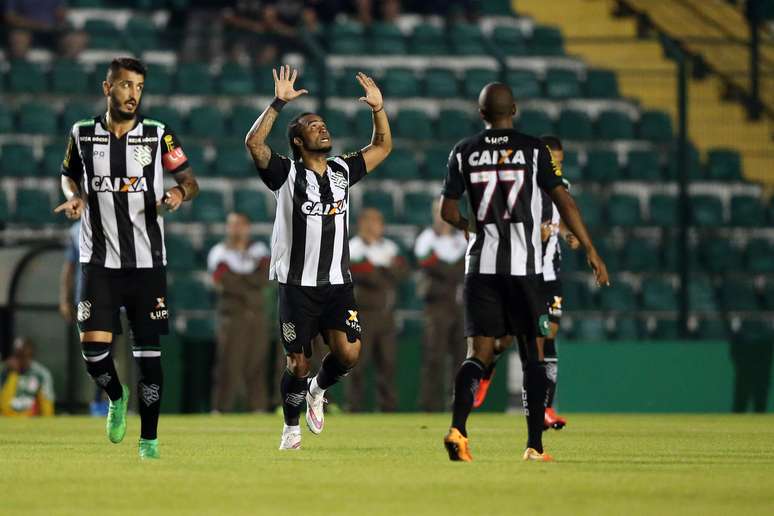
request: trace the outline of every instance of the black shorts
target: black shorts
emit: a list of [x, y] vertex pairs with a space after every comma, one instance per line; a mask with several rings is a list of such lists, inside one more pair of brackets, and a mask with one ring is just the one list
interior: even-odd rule
[[313, 287], [308, 287], [286, 284], [278, 284], [278, 306], [280, 338], [287, 353], [304, 353], [310, 357], [312, 352], [311, 341], [324, 330], [337, 330], [345, 332], [349, 341], [354, 342], [361, 338], [361, 327], [358, 317], [358, 310], [354, 295], [353, 283]]
[[542, 293], [545, 304], [547, 308], [550, 322], [557, 324], [559, 324], [562, 316], [562, 301], [563, 301], [561, 281], [557, 279], [552, 281], [542, 281]]
[[96, 331], [107, 331], [116, 334], [120, 334], [120, 309], [124, 306], [134, 339], [168, 334], [169, 309], [167, 303], [166, 269], [162, 267], [154, 268], [112, 269], [90, 264], [81, 264], [82, 269], [81, 284], [81, 295], [77, 310], [78, 327], [81, 332]]
[[542, 275], [516, 276], [477, 274], [467, 274], [464, 281], [465, 337], [483, 336], [499, 338], [508, 335], [517, 336], [522, 335], [531, 342], [537, 337], [547, 335], [549, 330], [548, 313], [541, 294]]

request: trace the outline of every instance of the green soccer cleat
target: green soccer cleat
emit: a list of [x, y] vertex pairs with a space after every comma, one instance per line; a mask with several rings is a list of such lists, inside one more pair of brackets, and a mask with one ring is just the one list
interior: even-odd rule
[[147, 439], [140, 438], [139, 443], [139, 455], [140, 459], [160, 459], [160, 454], [158, 448], [158, 439], [147, 440]]
[[109, 440], [113, 443], [120, 443], [124, 438], [126, 431], [126, 414], [128, 405], [129, 393], [129, 389], [126, 385], [122, 385], [122, 398], [115, 401], [110, 401], [109, 406], [106, 425], [106, 430]]

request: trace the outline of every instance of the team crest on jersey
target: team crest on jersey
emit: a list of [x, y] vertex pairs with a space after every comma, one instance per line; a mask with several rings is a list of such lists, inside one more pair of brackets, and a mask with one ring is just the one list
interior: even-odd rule
[[144, 145], [134, 146], [134, 159], [140, 166], [144, 167], [152, 163], [153, 160], [151, 147]]
[[147, 179], [144, 177], [122, 177], [100, 176], [94, 176], [91, 181], [91, 187], [94, 192], [125, 192], [132, 193], [148, 191]]
[[282, 323], [282, 332], [284, 340], [289, 343], [293, 342], [297, 337], [295, 329], [295, 324], [291, 322], [292, 323]]
[[332, 184], [341, 189], [346, 189], [347, 185], [347, 179], [344, 173], [337, 171], [330, 171], [328, 175]]
[[347, 204], [345, 200], [340, 200], [333, 203], [324, 203], [309, 201], [304, 202], [301, 206], [301, 211], [306, 215], [311, 215], [332, 216], [346, 213], [347, 209]]
[[77, 310], [77, 318], [78, 322], [83, 322], [89, 319], [91, 315], [91, 311], [92, 303], [87, 300], [78, 303]]
[[361, 333], [361, 327], [358, 318], [358, 310], [348, 310], [348, 316], [346, 321], [346, 325], [356, 331]]

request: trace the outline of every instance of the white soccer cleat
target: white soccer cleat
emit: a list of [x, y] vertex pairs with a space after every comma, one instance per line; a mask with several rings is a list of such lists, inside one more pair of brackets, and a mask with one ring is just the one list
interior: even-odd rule
[[279, 450], [296, 450], [301, 448], [301, 434], [300, 430], [287, 430], [287, 429], [283, 431], [280, 444]]
[[318, 435], [323, 431], [324, 425], [324, 405], [326, 401], [323, 394], [316, 396], [312, 395], [309, 391], [306, 395], [306, 420], [309, 430], [314, 434]]

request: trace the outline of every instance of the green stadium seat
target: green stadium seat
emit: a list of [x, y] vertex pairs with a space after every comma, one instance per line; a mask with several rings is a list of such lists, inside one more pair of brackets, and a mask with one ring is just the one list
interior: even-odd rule
[[563, 175], [568, 181], [573, 182], [582, 181], [582, 169], [578, 152], [573, 150], [564, 149], [564, 158], [561, 166]]
[[[253, 73], [255, 85], [255, 90], [252, 94], [268, 96], [273, 96], [274, 90], [274, 83], [272, 70], [279, 67], [271, 65], [256, 66]], [[316, 94], [320, 94], [320, 86], [321, 82], [319, 72], [316, 66], [308, 66], [299, 74], [295, 87], [298, 89], [306, 89]], [[327, 88], [327, 94], [334, 94], [336, 87], [335, 77], [333, 73], [327, 73], [325, 77], [325, 85]]]
[[665, 280], [658, 278], [645, 278], [642, 283], [641, 294], [642, 300], [641, 309], [651, 311], [674, 311], [678, 309], [678, 299], [677, 294], [671, 283]]
[[225, 122], [222, 114], [214, 105], [206, 104], [191, 109], [188, 115], [188, 134], [202, 138], [218, 138], [223, 136], [225, 132]]
[[128, 21], [125, 30], [125, 46], [133, 52], [138, 55], [144, 52], [163, 48], [162, 40], [159, 34], [159, 30], [150, 18], [144, 16], [132, 16]]
[[89, 46], [92, 49], [109, 50], [116, 50], [124, 47], [123, 39], [118, 28], [113, 22], [103, 19], [92, 19], [86, 20], [83, 28], [88, 35], [89, 41]]
[[566, 307], [572, 307], [572, 310], [587, 310], [594, 309], [595, 305], [593, 293], [586, 281], [568, 278], [567, 281], [563, 280], [563, 289], [564, 293], [563, 304]]
[[720, 273], [731, 270], [742, 270], [743, 266], [743, 259], [741, 251], [727, 239], [723, 238], [711, 238], [702, 239], [698, 246], [699, 257], [704, 269], [712, 273]]
[[443, 55], [449, 53], [443, 31], [440, 27], [430, 24], [420, 24], [414, 27], [409, 43], [410, 53], [422, 55]]
[[11, 112], [5, 104], [0, 105], [0, 134], [5, 133], [11, 133], [14, 129], [14, 125], [13, 116]]
[[185, 152], [189, 165], [193, 170], [195, 175], [205, 177], [210, 176], [210, 163], [206, 160], [204, 147], [200, 145], [190, 145], [185, 147]]
[[607, 339], [607, 331], [605, 318], [597, 317], [585, 317], [577, 320], [573, 326], [573, 338], [578, 340], [591, 341], [603, 341]]
[[362, 199], [360, 205], [361, 208], [375, 208], [381, 212], [386, 222], [389, 223], [395, 222], [396, 218], [396, 213], [394, 201], [392, 195], [388, 192], [381, 190], [365, 190], [362, 195]]
[[224, 198], [221, 192], [217, 191], [210, 191], [206, 190], [200, 192], [196, 200], [195, 205], [192, 205], [192, 216], [195, 221], [207, 223], [224, 223], [226, 218], [226, 214]]
[[649, 219], [650, 223], [659, 226], [670, 227], [676, 224], [679, 216], [678, 209], [678, 202], [677, 197], [671, 195], [659, 194], [653, 194], [649, 200]]
[[497, 70], [483, 69], [470, 69], [465, 72], [463, 83], [463, 93], [465, 97], [473, 98], [477, 98], [483, 87], [489, 83], [499, 81], [499, 73]]
[[395, 128], [394, 137], [399, 138], [410, 139], [416, 141], [426, 140], [432, 137], [433, 132], [431, 119], [427, 113], [421, 110], [413, 109], [404, 109], [400, 111], [395, 119]]
[[[679, 272], [681, 261], [679, 242], [673, 237], [662, 246], [663, 271]], [[689, 269], [695, 272], [703, 272], [704, 269], [697, 250], [688, 245], [688, 263]]]
[[656, 151], [650, 150], [633, 150], [629, 152], [627, 159], [626, 175], [627, 179], [640, 181], [655, 182], [662, 180], [662, 173], [659, 155]]
[[724, 225], [723, 208], [721, 199], [713, 195], [696, 195], [691, 197], [691, 219], [693, 224], [697, 226], [708, 227], [716, 227]]
[[734, 181], [738, 181], [742, 180], [742, 173], [741, 156], [737, 151], [729, 149], [710, 149], [707, 154], [707, 162], [706, 175], [709, 180]]
[[445, 98], [453, 98], [460, 95], [459, 82], [456, 75], [452, 70], [440, 68], [431, 68], [426, 71], [424, 75], [424, 93], [426, 97]]
[[517, 100], [525, 99], [538, 98], [542, 96], [542, 92], [539, 79], [536, 73], [530, 70], [514, 69], [506, 71], [506, 82], [511, 88]]
[[639, 199], [635, 196], [623, 194], [614, 194], [609, 199], [607, 205], [607, 223], [614, 226], [626, 226], [628, 227], [640, 225], [642, 222], [640, 203]]
[[228, 132], [235, 137], [239, 137], [244, 138], [260, 114], [259, 109], [254, 106], [248, 105], [234, 105], [231, 111], [231, 115], [228, 120]]
[[[603, 256], [606, 264], [610, 271], [616, 271], [621, 269], [621, 249], [615, 242], [611, 235], [608, 235], [603, 238], [598, 238], [595, 243], [600, 256]], [[583, 268], [587, 269], [587, 266]]]
[[7, 196], [4, 191], [0, 191], [0, 226], [3, 226], [5, 222], [10, 219], [10, 213]]
[[564, 140], [593, 140], [593, 127], [591, 119], [584, 111], [573, 109], [563, 109], [557, 122], [557, 131], [560, 137]]
[[179, 95], [211, 95], [214, 91], [214, 79], [207, 64], [203, 63], [183, 63], [178, 65], [176, 76], [176, 88], [175, 93]]
[[378, 55], [403, 55], [406, 53], [407, 45], [403, 34], [398, 26], [392, 23], [378, 22], [372, 24], [369, 28], [371, 54]]
[[145, 114], [148, 118], [159, 121], [163, 123], [174, 131], [176, 132], [181, 130], [183, 126], [182, 118], [179, 112], [175, 109], [169, 106], [161, 105], [157, 105], [146, 109]]
[[721, 287], [718, 291], [721, 307], [727, 311], [756, 311], [760, 308], [758, 300], [758, 296], [756, 288], [752, 280], [747, 277], [728, 277], [724, 279]]
[[240, 189], [235, 191], [234, 198], [234, 207], [237, 212], [244, 213], [249, 218], [251, 222], [271, 222], [272, 217], [268, 210], [268, 205], [266, 196], [262, 191], [254, 190], [244, 190]]
[[213, 306], [212, 296], [205, 284], [191, 276], [182, 274], [173, 275], [173, 281], [170, 289], [172, 305], [173, 309], [180, 310], [210, 310]]
[[765, 208], [761, 199], [755, 196], [743, 195], [735, 195], [731, 197], [730, 224], [734, 226], [755, 227], [764, 227], [766, 224], [766, 217]]
[[26, 61], [12, 61], [7, 80], [9, 91], [16, 93], [28, 93], [32, 94], [45, 92], [46, 88], [46, 82], [43, 70], [39, 64]]
[[500, 25], [494, 28], [491, 36], [491, 40], [497, 50], [501, 52], [506, 56], [522, 56], [528, 53], [526, 41], [524, 35], [521, 30], [515, 27], [505, 26]]
[[717, 311], [717, 304], [715, 298], [715, 292], [713, 283], [710, 277], [706, 275], [693, 274], [689, 280], [688, 286], [689, 306], [692, 311], [709, 312], [713, 312]]
[[661, 318], [656, 320], [655, 326], [649, 334], [650, 338], [658, 340], [675, 340], [680, 338], [680, 323], [674, 319]]
[[[700, 157], [698, 149], [691, 143], [689, 143], [688, 150], [688, 159], [689, 163], [688, 176], [689, 180], [703, 179], [703, 169], [700, 162]], [[675, 181], [679, 180], [678, 170], [679, 162], [679, 157], [676, 151], [670, 152], [670, 157], [667, 168], [667, 179], [675, 180]]]
[[321, 114], [325, 122], [327, 128], [333, 138], [349, 138], [353, 136], [351, 121], [347, 113], [341, 110], [329, 108]]
[[615, 181], [620, 178], [618, 159], [616, 152], [611, 150], [601, 149], [595, 149], [587, 152], [587, 161], [584, 176], [586, 180], [605, 183]]
[[529, 44], [529, 50], [531, 55], [536, 56], [555, 56], [564, 55], [563, 40], [561, 32], [558, 28], [549, 26], [536, 26], [530, 39]]
[[546, 74], [545, 81], [546, 97], [553, 99], [567, 99], [581, 96], [581, 90], [579, 81], [575, 71], [566, 69], [549, 69]]
[[51, 196], [48, 191], [41, 190], [37, 188], [21, 188], [17, 190], [15, 211], [13, 221], [20, 223], [38, 225], [65, 221], [52, 213], [53, 207]]
[[729, 336], [729, 328], [728, 323], [724, 318], [714, 317], [700, 318], [693, 336], [698, 339], [705, 340], [726, 340]]
[[[62, 112], [61, 119], [62, 121], [61, 128], [64, 133], [69, 133], [74, 123], [87, 118], [93, 118], [100, 110], [97, 109], [93, 103], [72, 100], [67, 102]], [[103, 109], [104, 109], [104, 106], [99, 106]]]
[[592, 69], [587, 71], [586, 78], [584, 85], [584, 92], [586, 97], [591, 98], [615, 98], [619, 97], [617, 78], [613, 71], [601, 69]]
[[371, 110], [362, 108], [355, 111], [352, 121], [352, 127], [351, 136], [356, 137], [360, 135], [361, 138], [372, 133], [373, 121]]
[[423, 192], [408, 192], [404, 194], [403, 203], [403, 207], [401, 220], [405, 223], [423, 226], [427, 226], [432, 224], [432, 215], [431, 210], [432, 202], [437, 198], [434, 194]]
[[243, 144], [234, 142], [235, 143], [226, 143], [220, 144], [217, 148], [217, 157], [214, 163], [215, 169], [215, 174], [218, 176], [236, 178], [242, 178], [247, 177], [251, 174], [252, 162]]
[[230, 62], [223, 65], [218, 82], [218, 92], [225, 95], [251, 95], [255, 94], [256, 88], [255, 80], [253, 72], [251, 68], [232, 62]]
[[445, 176], [447, 172], [449, 155], [452, 149], [450, 145], [444, 144], [435, 144], [424, 151], [423, 174], [426, 179], [435, 180], [442, 180]]
[[761, 238], [756, 238], [750, 240], [747, 244], [745, 254], [747, 270], [752, 273], [767, 273], [774, 272], [774, 259], [771, 258], [774, 256], [774, 245], [768, 240]]
[[669, 115], [665, 112], [652, 110], [653, 111], [646, 111], [642, 113], [638, 123], [638, 136], [643, 139], [661, 143], [666, 143], [672, 141], [673, 135], [672, 123]]
[[345, 22], [341, 23], [336, 23], [329, 27], [327, 40], [330, 52], [335, 54], [358, 55], [362, 55], [367, 54], [368, 47], [364, 35], [364, 30], [362, 24], [351, 22]]
[[576, 203], [582, 214], [584, 222], [589, 226], [592, 227], [600, 225], [602, 221], [602, 204], [596, 196], [590, 193], [582, 192], [584, 193], [574, 193], [572, 194]]
[[156, 95], [168, 95], [173, 93], [173, 74], [169, 67], [151, 63], [147, 65], [148, 69], [145, 79], [145, 86], [144, 91], [149, 94]]
[[518, 114], [518, 120], [517, 125], [519, 130], [527, 134], [538, 136], [554, 133], [554, 126], [553, 122], [548, 114], [542, 110], [528, 109], [522, 109]]
[[352, 97], [359, 98], [363, 93], [363, 88], [356, 79], [357, 72], [361, 71], [369, 75], [373, 75], [373, 71], [359, 68], [346, 68], [342, 70], [337, 79], [338, 81], [335, 91], [335, 96], [348, 97]]
[[413, 70], [401, 68], [392, 68], [385, 75], [381, 82], [386, 94], [393, 98], [418, 97], [421, 93], [420, 82]]
[[172, 271], [189, 271], [195, 269], [197, 265], [197, 252], [191, 241], [190, 237], [175, 233], [165, 232], [165, 243], [168, 267]]
[[448, 27], [447, 34], [449, 45], [453, 54], [460, 55], [486, 55], [490, 53], [487, 47], [484, 36], [478, 24], [460, 23], [456, 23]]
[[63, 140], [58, 141], [54, 140], [54, 143], [45, 146], [40, 167], [40, 175], [43, 177], [59, 178], [61, 171], [61, 167], [66, 147], [66, 145]]
[[643, 239], [635, 238], [631, 238], [626, 241], [621, 254], [622, 270], [640, 273], [647, 272], [657, 272], [660, 266], [659, 251], [657, 246]]
[[634, 128], [633, 123], [629, 116], [622, 112], [613, 110], [603, 111], [598, 117], [596, 121], [597, 136], [602, 139], [607, 140], [630, 140], [634, 138]]
[[634, 292], [631, 286], [625, 283], [619, 281], [613, 283], [608, 287], [599, 290], [599, 309], [606, 311], [627, 312], [636, 310], [637, 305]]
[[616, 317], [614, 320], [614, 328], [612, 332], [612, 337], [617, 340], [638, 340], [642, 337], [641, 322], [637, 319], [633, 317]]
[[33, 147], [29, 145], [19, 144], [7, 144], [2, 147], [0, 155], [0, 170], [4, 176], [17, 177], [26, 177], [38, 175], [38, 166], [34, 157]]
[[384, 162], [374, 177], [382, 179], [397, 180], [412, 180], [421, 179], [419, 172], [418, 161], [415, 155], [411, 150], [404, 148], [397, 148], [392, 151], [389, 159]]
[[439, 115], [436, 126], [436, 135], [438, 140], [458, 140], [463, 138], [469, 136], [473, 127], [473, 121], [472, 114], [468, 112], [454, 109], [442, 109]]
[[96, 93], [96, 88], [90, 80], [89, 74], [84, 67], [75, 61], [63, 60], [54, 62], [51, 71], [51, 88], [54, 93], [73, 94], [77, 94]]
[[46, 134], [54, 134], [58, 132], [57, 116], [51, 106], [47, 103], [31, 101], [20, 106], [19, 111], [19, 121], [17, 129], [19, 133]]

